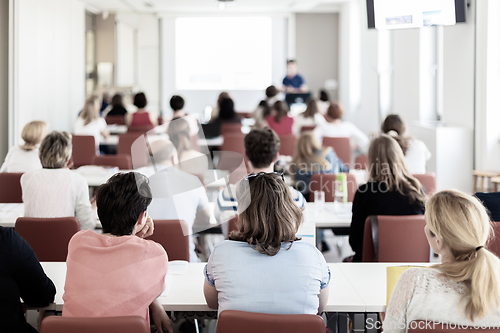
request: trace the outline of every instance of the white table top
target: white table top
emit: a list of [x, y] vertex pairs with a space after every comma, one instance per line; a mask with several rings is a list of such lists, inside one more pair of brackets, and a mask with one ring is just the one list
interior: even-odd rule
[[107, 128], [111, 135], [112, 134], [123, 134], [127, 132], [128, 128], [126, 125], [121, 125], [114, 124], [110, 125], [107, 125]]
[[[201, 147], [205, 146], [210, 147], [217, 147], [222, 146], [224, 140], [225, 139], [221, 136], [209, 139], [203, 139], [201, 138], [197, 141], [199, 146]], [[105, 145], [109, 145], [114, 146], [118, 145], [119, 137], [117, 134], [121, 134], [126, 133], [126, 131], [122, 133], [118, 132], [115, 132], [116, 134], [112, 134], [107, 138], [103, 140], [101, 140], [100, 144]], [[159, 134], [157, 136], [162, 137], [160, 136], [167, 137], [164, 133], [164, 135]], [[148, 135], [149, 138], [154, 138], [155, 136], [153, 135]]]
[[[203, 271], [205, 263], [188, 263], [188, 273], [184, 275], [174, 275], [168, 274], [166, 291], [158, 298], [166, 311], [216, 311], [207, 306], [204, 296], [203, 291], [204, 276]], [[358, 294], [351, 284], [348, 278], [342, 271], [341, 266], [350, 264], [329, 264], [331, 272], [330, 292], [328, 303], [325, 310], [328, 312], [365, 312], [365, 306], [363, 300]], [[54, 304], [47, 308], [62, 311], [63, 303], [62, 297], [64, 292], [64, 288], [66, 271], [66, 263], [42, 262], [42, 266], [46, 273], [54, 282], [57, 291]], [[385, 304], [385, 296], [379, 299]]]

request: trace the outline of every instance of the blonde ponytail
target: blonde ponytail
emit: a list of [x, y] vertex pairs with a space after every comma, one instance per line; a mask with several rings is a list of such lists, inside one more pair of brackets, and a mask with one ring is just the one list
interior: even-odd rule
[[450, 279], [456, 282], [463, 282], [467, 288], [467, 292], [461, 301], [465, 303], [465, 315], [471, 320], [484, 318], [489, 312], [500, 308], [500, 292], [499, 288], [500, 272], [500, 259], [493, 254], [485, 247], [493, 234], [492, 227], [485, 209], [477, 199], [469, 195], [453, 190], [439, 192], [429, 198], [426, 204], [426, 219], [429, 229], [437, 236], [443, 240], [444, 245], [448, 247], [454, 259], [453, 262], [434, 266]]

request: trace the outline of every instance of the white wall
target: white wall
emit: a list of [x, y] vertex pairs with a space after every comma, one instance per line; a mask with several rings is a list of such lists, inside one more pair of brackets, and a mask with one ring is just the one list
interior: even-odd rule
[[13, 31], [14, 35], [13, 56], [14, 61], [13, 82], [13, 93], [14, 99], [10, 115], [13, 117], [13, 128], [9, 128], [9, 133], [12, 133], [10, 145], [19, 143], [21, 130], [26, 123], [32, 120], [43, 120], [49, 123], [50, 129], [72, 131], [75, 119], [84, 102], [84, 86], [85, 78], [84, 63], [85, 9], [81, 2], [74, 0], [15, 0], [14, 4]]

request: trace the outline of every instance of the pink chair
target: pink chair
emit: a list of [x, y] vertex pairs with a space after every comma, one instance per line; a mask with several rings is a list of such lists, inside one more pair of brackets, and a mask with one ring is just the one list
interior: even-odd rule
[[74, 333], [108, 333], [112, 332], [129, 333], [149, 333], [150, 329], [149, 325], [143, 317], [138, 316], [116, 317], [91, 317], [87, 318], [83, 317], [73, 317], [47, 316], [41, 323], [40, 333], [65, 333], [69, 332]]
[[155, 226], [153, 235], [147, 238], [148, 240], [152, 240], [162, 245], [167, 253], [169, 261], [178, 260], [182, 260], [189, 261], [190, 256], [189, 249], [189, 235], [191, 231], [187, 223], [183, 220], [154, 220], [154, 226]]
[[96, 149], [95, 140], [94, 136], [80, 135], [72, 135], [72, 158], [75, 170], [81, 166], [86, 165], [93, 165], [96, 154]]
[[424, 215], [409, 215], [405, 216], [371, 216], [366, 219], [364, 228], [362, 262], [429, 262], [430, 256], [430, 247], [424, 232], [424, 228], [426, 224]]
[[146, 125], [142, 126], [129, 126], [127, 130], [128, 133], [136, 133], [134, 132], [142, 133], [146, 133], [149, 131], [154, 129], [154, 126], [152, 125]]
[[354, 169], [361, 170], [367, 170], [368, 168], [368, 156], [364, 155], [358, 155], [355, 159]]
[[304, 132], [308, 131], [312, 131], [317, 127], [315, 126], [302, 126], [301, 129], [301, 133]]
[[281, 135], [279, 136], [280, 140], [280, 148], [279, 153], [280, 155], [291, 156], [295, 156], [296, 144], [297, 139], [295, 135], [291, 134], [287, 134], [289, 135]]
[[220, 129], [220, 134], [224, 136], [229, 133], [238, 133], [242, 134], [241, 130], [242, 126], [241, 123], [222, 123]]
[[491, 240], [487, 245], [488, 250], [495, 254], [498, 257], [500, 257], [500, 222], [492, 222], [492, 225], [495, 237], [491, 239]]
[[413, 175], [421, 184], [428, 195], [431, 195], [435, 193], [437, 188], [436, 181], [436, 177], [435, 173], [427, 173], [425, 174], [413, 174]]
[[24, 173], [0, 173], [0, 203], [23, 203], [22, 196], [22, 189], [20, 181], [21, 177]]
[[131, 159], [133, 164], [133, 168], [137, 168], [149, 165], [147, 157], [149, 155], [148, 150], [146, 144], [135, 145], [136, 150], [134, 156], [132, 156], [132, 146], [137, 139], [145, 133], [137, 132], [133, 132], [119, 135], [119, 139], [117, 149], [117, 154], [124, 154], [129, 155]]
[[323, 137], [323, 146], [328, 146], [333, 148], [337, 155], [342, 161], [344, 164], [350, 168], [351, 162], [352, 151], [351, 150], [350, 139], [347, 137]]
[[[336, 180], [336, 174], [324, 174], [318, 173], [311, 176], [310, 184], [310, 188], [309, 201], [314, 203], [314, 191], [325, 191], [325, 202], [335, 202], [334, 184]], [[353, 174], [347, 173], [347, 188], [348, 196], [347, 201], [352, 202], [354, 198], [356, 192], [358, 188], [356, 179]]]
[[108, 125], [116, 124], [117, 125], [125, 125], [125, 116], [115, 115], [109, 115], [105, 117], [105, 120]]
[[94, 161], [94, 165], [103, 166], [117, 167], [121, 170], [130, 170], [133, 168], [132, 163], [131, 156], [126, 154], [118, 154], [116, 155], [100, 155], [95, 157]]

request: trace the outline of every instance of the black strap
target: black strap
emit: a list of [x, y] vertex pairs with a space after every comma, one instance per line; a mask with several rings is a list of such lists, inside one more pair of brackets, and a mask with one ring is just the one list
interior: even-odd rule
[[371, 229], [374, 251], [375, 262], [378, 262], [379, 239], [378, 232], [378, 219], [376, 215], [371, 215], [373, 216], [370, 216]]

